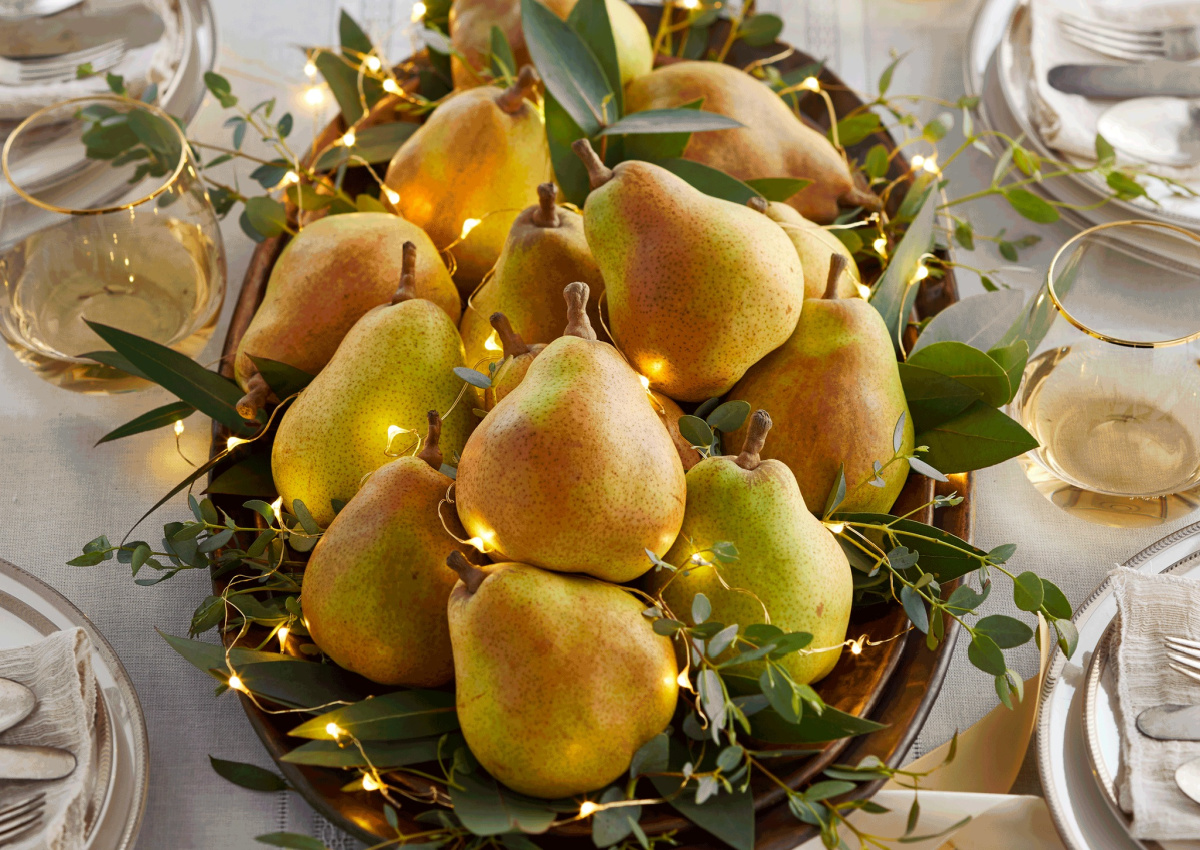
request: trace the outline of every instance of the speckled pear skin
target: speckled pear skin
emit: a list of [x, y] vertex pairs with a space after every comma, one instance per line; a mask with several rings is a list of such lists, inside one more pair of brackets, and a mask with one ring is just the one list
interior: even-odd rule
[[[372, 309], [354, 325], [328, 364], [283, 415], [272, 449], [272, 470], [276, 487], [285, 504], [299, 497], [320, 526], [325, 527], [333, 520], [332, 499], [349, 501], [358, 491], [362, 477], [392, 460], [386, 453], [389, 426], [394, 425], [424, 434], [427, 410], [449, 411], [464, 383], [451, 370], [463, 364], [463, 349], [456, 327], [441, 309], [421, 298]], [[449, 458], [462, 450], [473, 423], [469, 404], [459, 403], [443, 424], [441, 447]], [[399, 435], [392, 448], [398, 452], [412, 444], [411, 435]]]
[[591, 191], [584, 207], [586, 237], [605, 280], [610, 331], [635, 370], [649, 378], [654, 388], [679, 401], [699, 401], [726, 393], [749, 367], [786, 340], [796, 325], [803, 302], [802, 269], [794, 247], [778, 225], [753, 209], [703, 194], [660, 166], [632, 160], [615, 166], [611, 179]]
[[[740, 399], [771, 411], [775, 424], [763, 456], [783, 461], [794, 473], [809, 510], [820, 514], [835, 482], [840, 463], [844, 463], [848, 492], [841, 511], [887, 512], [902, 490], [909, 469], [907, 461], [896, 462], [884, 473], [885, 487], [867, 485], [875, 460], [885, 464], [893, 454], [892, 435], [900, 415], [908, 411], [893, 348], [886, 326], [874, 307], [863, 299], [808, 300], [796, 331], [785, 344], [751, 368], [729, 395], [729, 400]], [[901, 450], [910, 454], [915, 443], [911, 417], [906, 415]], [[746, 426], [724, 438], [725, 451], [742, 444]]]
[[[853, 593], [852, 574], [848, 559], [831, 533], [807, 511], [792, 472], [778, 460], [763, 460], [753, 469], [743, 469], [732, 455], [704, 459], [687, 473], [687, 508], [680, 536], [664, 560], [675, 565], [685, 564], [692, 554], [721, 541], [732, 541], [738, 549], [737, 562], [692, 568], [687, 575], [676, 575], [663, 592], [664, 600], [675, 614], [688, 620], [693, 597], [700, 591], [712, 601], [712, 621], [743, 626], [765, 622], [762, 607], [766, 607], [772, 623], [787, 632], [801, 631], [813, 634], [812, 647], [838, 647], [824, 653], [787, 655], [781, 662], [798, 683], [813, 683], [828, 674], [839, 658], [848, 625]], [[662, 569], [650, 575], [652, 592], [660, 590], [672, 574]], [[736, 674], [757, 676], [764, 668], [762, 661], [734, 667]], [[748, 590], [760, 599], [722, 588], [717, 571], [730, 587]]]
[[625, 89], [626, 113], [679, 106], [703, 98], [702, 110], [731, 117], [745, 125], [741, 128], [692, 134], [684, 153], [684, 158], [715, 167], [743, 180], [771, 177], [789, 177], [815, 181], [787, 200], [803, 216], [819, 223], [829, 223], [837, 217], [840, 205], [879, 208], [879, 199], [872, 193], [856, 186], [844, 158], [821, 133], [808, 127], [767, 85], [738, 68], [720, 62], [686, 61], [663, 66], [631, 82]]
[[455, 665], [458, 718], [470, 749], [483, 767], [510, 789], [536, 797], [557, 798], [602, 788], [626, 772], [636, 749], [668, 725], [676, 708], [678, 667], [670, 640], [655, 633], [642, 611], [646, 604], [621, 588], [585, 577], [556, 574], [518, 563], [500, 563], [484, 568], [489, 575], [472, 595], [461, 581], [451, 593], [448, 610]]
[[[459, 238], [466, 219], [482, 220], [462, 242], [451, 249], [457, 262], [454, 278], [464, 298], [471, 293], [497, 260], [513, 222], [522, 209], [537, 202], [537, 185], [553, 179], [544, 123], [534, 104], [520, 97], [512, 114], [501, 107], [507, 92], [493, 86], [484, 86], [455, 93], [435, 109], [425, 124], [404, 142], [390, 163], [384, 183], [400, 195], [398, 207], [405, 218], [424, 228], [438, 248], [444, 248]], [[527, 90], [532, 90], [537, 76], [530, 76]]]
[[389, 213], [350, 213], [326, 217], [308, 225], [288, 243], [274, 266], [262, 302], [238, 347], [235, 363], [236, 378], [244, 390], [248, 378], [257, 371], [248, 355], [281, 361], [314, 375], [325, 366], [350, 328], [365, 312], [389, 300], [400, 279], [404, 242], [413, 242], [417, 248], [415, 276], [416, 295], [436, 303], [457, 323], [461, 310], [459, 293], [428, 235], [417, 225]]
[[795, 246], [803, 269], [805, 299], [822, 298], [828, 285], [831, 255], [838, 254], [846, 258], [846, 267], [838, 278], [837, 298], [861, 298], [857, 285], [861, 282], [861, 276], [851, 253], [837, 237], [820, 226], [806, 219], [788, 205], [772, 201], [767, 207], [766, 215], [779, 224]]
[[486, 409], [490, 410], [520, 384], [535, 359], [546, 346], [540, 345], [530, 346], [530, 350], [522, 354], [503, 358], [493, 374], [491, 390], [485, 399]]
[[686, 492], [683, 468], [673, 442], [637, 377], [612, 345], [566, 334], [548, 345], [532, 362], [523, 380], [483, 418], [463, 450], [456, 479], [456, 506], [464, 527], [506, 558], [553, 570], [585, 573], [618, 583], [634, 580], [651, 566], [646, 549], [662, 554], [673, 544], [682, 520]]
[[[458, 576], [444, 563], [447, 550], [474, 551], [450, 536], [438, 515], [438, 506], [453, 482], [418, 457], [401, 457], [376, 470], [330, 525], [314, 549], [305, 570], [301, 601], [311, 637], [338, 665], [381, 684], [414, 687], [437, 687], [452, 680], [454, 670], [446, 612], [447, 601]], [[452, 532], [465, 539], [452, 510], [443, 514]]]
[[469, 364], [495, 354], [484, 347], [492, 332], [488, 317], [495, 311], [503, 312], [526, 344], [549, 343], [560, 336], [567, 322], [566, 307], [562, 295], [563, 289], [569, 282], [582, 281], [590, 286], [589, 316], [594, 329], [601, 330], [598, 305], [604, 287], [603, 278], [585, 239], [582, 214], [562, 207], [555, 209], [552, 200], [553, 224], [539, 224], [540, 205], [527, 208], [516, 219], [497, 262], [494, 275], [475, 293], [463, 314], [460, 325]]

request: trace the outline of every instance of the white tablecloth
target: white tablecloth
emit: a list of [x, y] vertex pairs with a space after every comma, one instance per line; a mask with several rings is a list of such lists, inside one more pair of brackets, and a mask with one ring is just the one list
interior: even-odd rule
[[[152, 764], [149, 804], [138, 848], [252, 849], [255, 835], [287, 829], [321, 837], [333, 848], [352, 847], [292, 793], [254, 793], [234, 787], [211, 772], [207, 755], [270, 765], [232, 696], [213, 699], [213, 682], [183, 661], [153, 631], [185, 633], [193, 606], [208, 592], [208, 576], [183, 574], [156, 588], [133, 586], [125, 566], [75, 568], [63, 566], [96, 533], [122, 534], [143, 511], [189, 471], [168, 430], [91, 448], [96, 439], [120, 423], [169, 399], [162, 390], [115, 398], [78, 396], [46, 385], [0, 351], [0, 554], [56, 586], [81, 608], [116, 647], [140, 693], [149, 728]], [[854, 86], [872, 85], [889, 61], [888, 48], [915, 51], [897, 72], [891, 91], [938, 94], [955, 100], [961, 92], [962, 45], [976, 0], [837, 0], [763, 0], [759, 7], [785, 15], [784, 38], [826, 58]], [[1060, 512], [1035, 492], [1014, 460], [975, 477], [975, 540], [984, 550], [1010, 540], [1021, 546], [1010, 566], [1033, 569], [1059, 583], [1074, 604], [1082, 602], [1109, 569], [1173, 529], [1115, 530], [1088, 524]], [[293, 45], [335, 43], [337, 11], [330, 0], [214, 0], [222, 39], [221, 63], [237, 94], [250, 103], [277, 93], [300, 118], [311, 113], [301, 103], [303, 59]], [[974, 722], [996, 704], [991, 679], [968, 665], [963, 644], [913, 755], [921, 754]], [[377, 35], [387, 34], [397, 57], [408, 40], [410, 0], [351, 0], [342, 4]], [[1006, 226], [1012, 237], [1032, 230], [1002, 203], [987, 199], [969, 207], [978, 230], [992, 233]], [[1011, 284], [1034, 288], [1053, 248], [1069, 235], [1067, 227], [1044, 228], [1045, 242], [1021, 256], [1031, 271], [1007, 275]], [[950, 169], [952, 197], [985, 186], [993, 166], [973, 150]], [[253, 247], [231, 216], [224, 227], [231, 288], [238, 287]], [[182, 451], [195, 462], [207, 451], [207, 421], [193, 416], [181, 440]], [[197, 137], [224, 141], [220, 110], [208, 103], [192, 128]], [[959, 251], [960, 261], [989, 269], [1005, 263], [986, 247], [973, 254]], [[187, 510], [180, 499], [146, 522], [147, 535]], [[1014, 614], [998, 581], [987, 611]], [[981, 291], [975, 276], [964, 272], [959, 279], [963, 296]], [[215, 360], [233, 297], [205, 358]], [[1030, 648], [1018, 665], [1023, 676], [1034, 673], [1035, 658]], [[296, 137], [312, 132], [313, 120], [297, 120]]]

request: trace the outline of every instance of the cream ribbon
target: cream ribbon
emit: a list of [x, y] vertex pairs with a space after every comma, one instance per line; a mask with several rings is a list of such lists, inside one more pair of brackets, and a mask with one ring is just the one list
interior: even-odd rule
[[[1011, 710], [1001, 705], [958, 736], [956, 760], [940, 767], [948, 754], [949, 741], [906, 766], [907, 770], [932, 772], [920, 782], [919, 798], [921, 814], [914, 835], [937, 835], [970, 816], [968, 824], [931, 840], [901, 845], [893, 839], [903, 836], [914, 791], [891, 781], [872, 799], [890, 810], [887, 814], [870, 815], [859, 812], [849, 817], [854, 826], [904, 850], [1007, 850], [1018, 847], [1028, 850], [1064, 850], [1044, 801], [1038, 797], [1008, 794], [1022, 765], [1036, 725], [1039, 696], [1052, 652], [1049, 624], [1039, 615], [1040, 664], [1038, 673], [1024, 682], [1024, 699]], [[811, 839], [796, 850], [821, 850], [820, 839]], [[853, 836], [845, 835], [848, 845], [853, 846]]]

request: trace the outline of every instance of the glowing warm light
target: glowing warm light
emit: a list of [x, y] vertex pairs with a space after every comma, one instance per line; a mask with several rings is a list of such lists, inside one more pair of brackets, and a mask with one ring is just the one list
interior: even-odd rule
[[356, 141], [356, 136], [355, 131], [352, 129], [345, 133], [341, 140], [342, 144], [347, 147], [351, 147], [355, 145]]
[[860, 655], [863, 649], [862, 644], [858, 641], [853, 641], [850, 646], [850, 651], [852, 655]]
[[421, 20], [425, 15], [427, 11], [426, 3], [417, 1], [413, 6], [411, 16], [411, 20], [415, 22]]
[[499, 340], [498, 334], [494, 329], [484, 343], [484, 349], [491, 351], [502, 351], [502, 346]]
[[289, 170], [284, 176], [283, 181], [286, 184], [294, 184], [299, 183], [300, 177], [297, 172]]
[[936, 155], [927, 158], [924, 162], [923, 167], [926, 172], [933, 173], [939, 173], [939, 169], [936, 160]]
[[912, 157], [911, 162], [911, 166], [913, 170], [918, 170], [924, 167], [925, 160], [924, 156], [917, 154]]
[[380, 60], [377, 56], [371, 55], [366, 58], [365, 63], [366, 67], [372, 72], [378, 72], [382, 64]]
[[238, 675], [231, 675], [227, 681], [228, 686], [232, 689], [239, 691], [246, 692], [246, 687]]
[[681, 687], [690, 688], [690, 680], [686, 669], [681, 671], [676, 679], [677, 684]]
[[331, 722], [326, 724], [325, 729], [326, 732], [330, 737], [337, 738], [344, 732], [336, 723]]
[[869, 299], [872, 290], [864, 284], [856, 282], [856, 286], [859, 296], [864, 299]]
[[383, 82], [382, 86], [385, 91], [391, 94], [401, 94], [401, 88], [397, 82], [393, 79], [389, 78]]
[[378, 790], [381, 786], [370, 774], [364, 774], [362, 781], [362, 786], [365, 791], [373, 791]]
[[475, 536], [466, 541], [466, 542], [481, 552], [486, 552], [484, 542], [481, 537]]
[[693, 10], [699, 7], [699, 0], [678, 0], [678, 5], [685, 10]]
[[834, 534], [839, 534], [845, 529], [845, 524], [840, 522], [835, 523], [827, 523], [826, 526], [829, 531]]
[[649, 391], [650, 383], [650, 379], [644, 375], [638, 375], [639, 380], [645, 390]]
[[304, 67], [304, 74], [311, 79], [315, 77], [318, 70], [316, 66], [312, 61], [308, 61]]
[[887, 246], [888, 245], [886, 237], [882, 237], [882, 236], [873, 241], [873, 246], [877, 253], [886, 256]]
[[468, 218], [463, 223], [460, 235], [460, 239], [465, 239], [470, 232], [481, 223], [481, 220], [476, 218]]
[[232, 436], [227, 439], [227, 451], [231, 451], [239, 445], [249, 442], [250, 441], [234, 436]]
[[491, 544], [494, 540], [495, 535], [493, 531], [489, 530], [482, 531], [480, 536], [475, 536], [466, 541], [467, 544], [472, 546], [482, 553], [487, 553]]
[[304, 101], [311, 106], [318, 106], [324, 102], [324, 90], [318, 86], [313, 86], [306, 90], [304, 94]]
[[581, 804], [579, 812], [580, 817], [588, 817], [598, 810], [600, 807], [592, 801], [586, 801]]
[[390, 425], [388, 429], [388, 441], [389, 445], [395, 438], [397, 436], [402, 433], [407, 433], [408, 430], [396, 425]]
[[281, 646], [285, 644], [290, 632], [289, 628], [286, 626], [281, 626], [277, 631], [277, 636]]
[[800, 84], [801, 88], [803, 88], [813, 92], [820, 92], [821, 89], [819, 81], [815, 76], [808, 76]]
[[182, 435], [185, 429], [184, 424], [182, 420], [177, 420], [174, 425], [174, 432], [177, 437]]
[[923, 264], [919, 265], [914, 278], [918, 281], [923, 280], [928, 277], [930, 273], [928, 268]]
[[395, 205], [399, 203], [400, 199], [399, 193], [392, 189], [385, 187], [383, 191], [385, 196], [391, 204]]
[[271, 503], [271, 508], [278, 524], [282, 525], [282, 515], [281, 511], [282, 501], [282, 497], [278, 497], [275, 501]]

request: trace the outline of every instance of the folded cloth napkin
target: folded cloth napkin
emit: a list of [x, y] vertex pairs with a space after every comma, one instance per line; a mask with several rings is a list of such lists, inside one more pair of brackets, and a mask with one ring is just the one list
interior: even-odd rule
[[[1065, 12], [1088, 19], [1135, 27], [1152, 27], [1185, 24], [1200, 24], [1200, 3], [1195, 0], [1163, 0], [1159, 2], [1144, 0], [1031, 0], [1031, 51], [1033, 64], [1032, 91], [1027, 93], [1031, 111], [1030, 119], [1042, 140], [1050, 147], [1064, 154], [1088, 160], [1095, 159], [1096, 120], [1114, 103], [1061, 92], [1048, 85], [1048, 73], [1051, 68], [1063, 64], [1124, 64], [1076, 45], [1064, 37], [1057, 22]], [[1153, 171], [1182, 180], [1200, 179], [1200, 165], [1177, 168], [1155, 165]]]
[[1132, 834], [1138, 838], [1161, 840], [1200, 839], [1200, 807], [1177, 787], [1173, 774], [1181, 764], [1200, 757], [1200, 742], [1157, 741], [1142, 734], [1136, 727], [1137, 716], [1144, 710], [1162, 704], [1188, 704], [1200, 702], [1200, 684], [1168, 667], [1163, 640], [1169, 635], [1200, 641], [1200, 581], [1171, 575], [1146, 575], [1132, 569], [1120, 568], [1110, 573], [1118, 609], [1118, 621], [1115, 638], [1118, 720], [1121, 733], [1122, 770], [1116, 781], [1120, 805], [1132, 816]]
[[[120, 62], [107, 71], [124, 77], [130, 94], [136, 98], [152, 83], [163, 85], [175, 74], [184, 53], [179, 0], [119, 0], [85, 0], [78, 10], [85, 14], [110, 13], [132, 6], [146, 5], [162, 18], [165, 30], [157, 42], [129, 50]], [[95, 95], [109, 92], [105, 74], [101, 73], [88, 78], [55, 83], [14, 86], [0, 85], [0, 120], [13, 121], [23, 119], [39, 109], [68, 99]]]
[[46, 801], [41, 830], [12, 845], [11, 850], [78, 850], [83, 847], [90, 799], [89, 781], [94, 757], [92, 738], [96, 712], [96, 686], [91, 664], [91, 644], [84, 630], [77, 628], [55, 633], [30, 646], [0, 651], [0, 675], [29, 687], [38, 699], [35, 709], [25, 720], [0, 734], [0, 744], [56, 747], [72, 752], [76, 758], [76, 768], [68, 777], [51, 782], [0, 782], [0, 807], [24, 800], [36, 793], [45, 792]]

